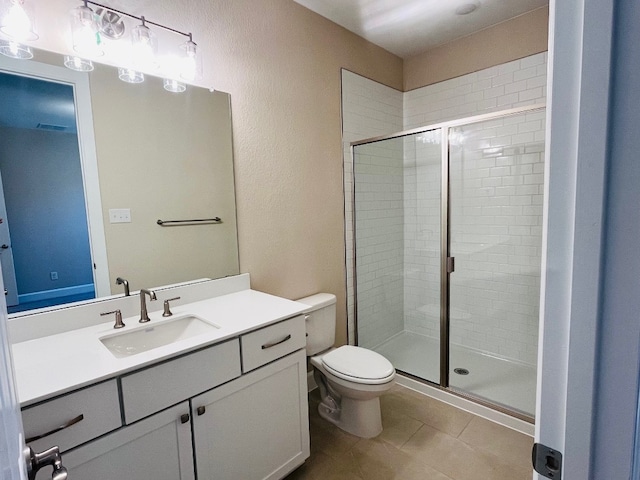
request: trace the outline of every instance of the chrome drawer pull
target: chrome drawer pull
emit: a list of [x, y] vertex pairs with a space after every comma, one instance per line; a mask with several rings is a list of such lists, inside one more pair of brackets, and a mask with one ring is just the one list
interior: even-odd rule
[[285, 342], [292, 338], [292, 334], [290, 334], [278, 341], [276, 341], [262, 345], [261, 349], [267, 349], [276, 346]]
[[84, 419], [84, 415], [80, 413], [80, 415], [72, 419], [66, 423], [46, 433], [39, 435], [34, 436], [26, 439], [25, 443], [30, 443], [48, 436], [63, 430], [74, 425], [78, 423]]

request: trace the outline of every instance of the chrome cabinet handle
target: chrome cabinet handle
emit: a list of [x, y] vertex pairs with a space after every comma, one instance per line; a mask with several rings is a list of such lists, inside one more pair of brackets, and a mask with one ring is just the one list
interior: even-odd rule
[[280, 340], [272, 342], [262, 345], [261, 349], [268, 349], [283, 343], [287, 341], [292, 338], [292, 334], [290, 334]]
[[61, 426], [57, 427], [50, 431], [43, 434], [38, 435], [25, 439], [27, 444], [58, 432], [70, 427], [78, 423], [84, 419], [84, 415], [80, 413], [80, 415], [70, 420]]

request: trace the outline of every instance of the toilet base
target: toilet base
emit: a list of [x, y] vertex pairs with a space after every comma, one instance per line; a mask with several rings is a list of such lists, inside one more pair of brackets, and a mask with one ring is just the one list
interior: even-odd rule
[[[314, 367], [314, 378], [320, 390], [321, 401], [318, 407], [318, 412], [321, 417], [345, 431], [362, 438], [372, 438], [382, 433], [382, 426], [379, 396], [383, 392], [356, 391], [328, 381], [325, 375]], [[388, 390], [392, 383], [379, 387], [384, 391]]]
[[363, 438], [372, 438], [378, 436], [382, 431], [382, 426], [379, 397], [374, 398], [367, 400], [358, 400], [342, 397], [337, 408], [333, 406], [331, 401], [327, 402], [323, 400], [318, 407], [318, 412], [321, 417], [345, 431], [356, 436]]

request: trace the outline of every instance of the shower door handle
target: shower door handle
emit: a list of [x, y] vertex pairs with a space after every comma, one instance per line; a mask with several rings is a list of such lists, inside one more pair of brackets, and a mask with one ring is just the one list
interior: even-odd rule
[[446, 262], [447, 273], [453, 273], [455, 270], [455, 257], [447, 257]]

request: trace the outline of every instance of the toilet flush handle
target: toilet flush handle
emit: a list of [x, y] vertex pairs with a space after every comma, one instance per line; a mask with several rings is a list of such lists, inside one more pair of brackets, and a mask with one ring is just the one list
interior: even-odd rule
[[[306, 322], [311, 316], [310, 314], [304, 314], [304, 321]], [[307, 338], [309, 335], [309, 334], [307, 331], [305, 335]]]

